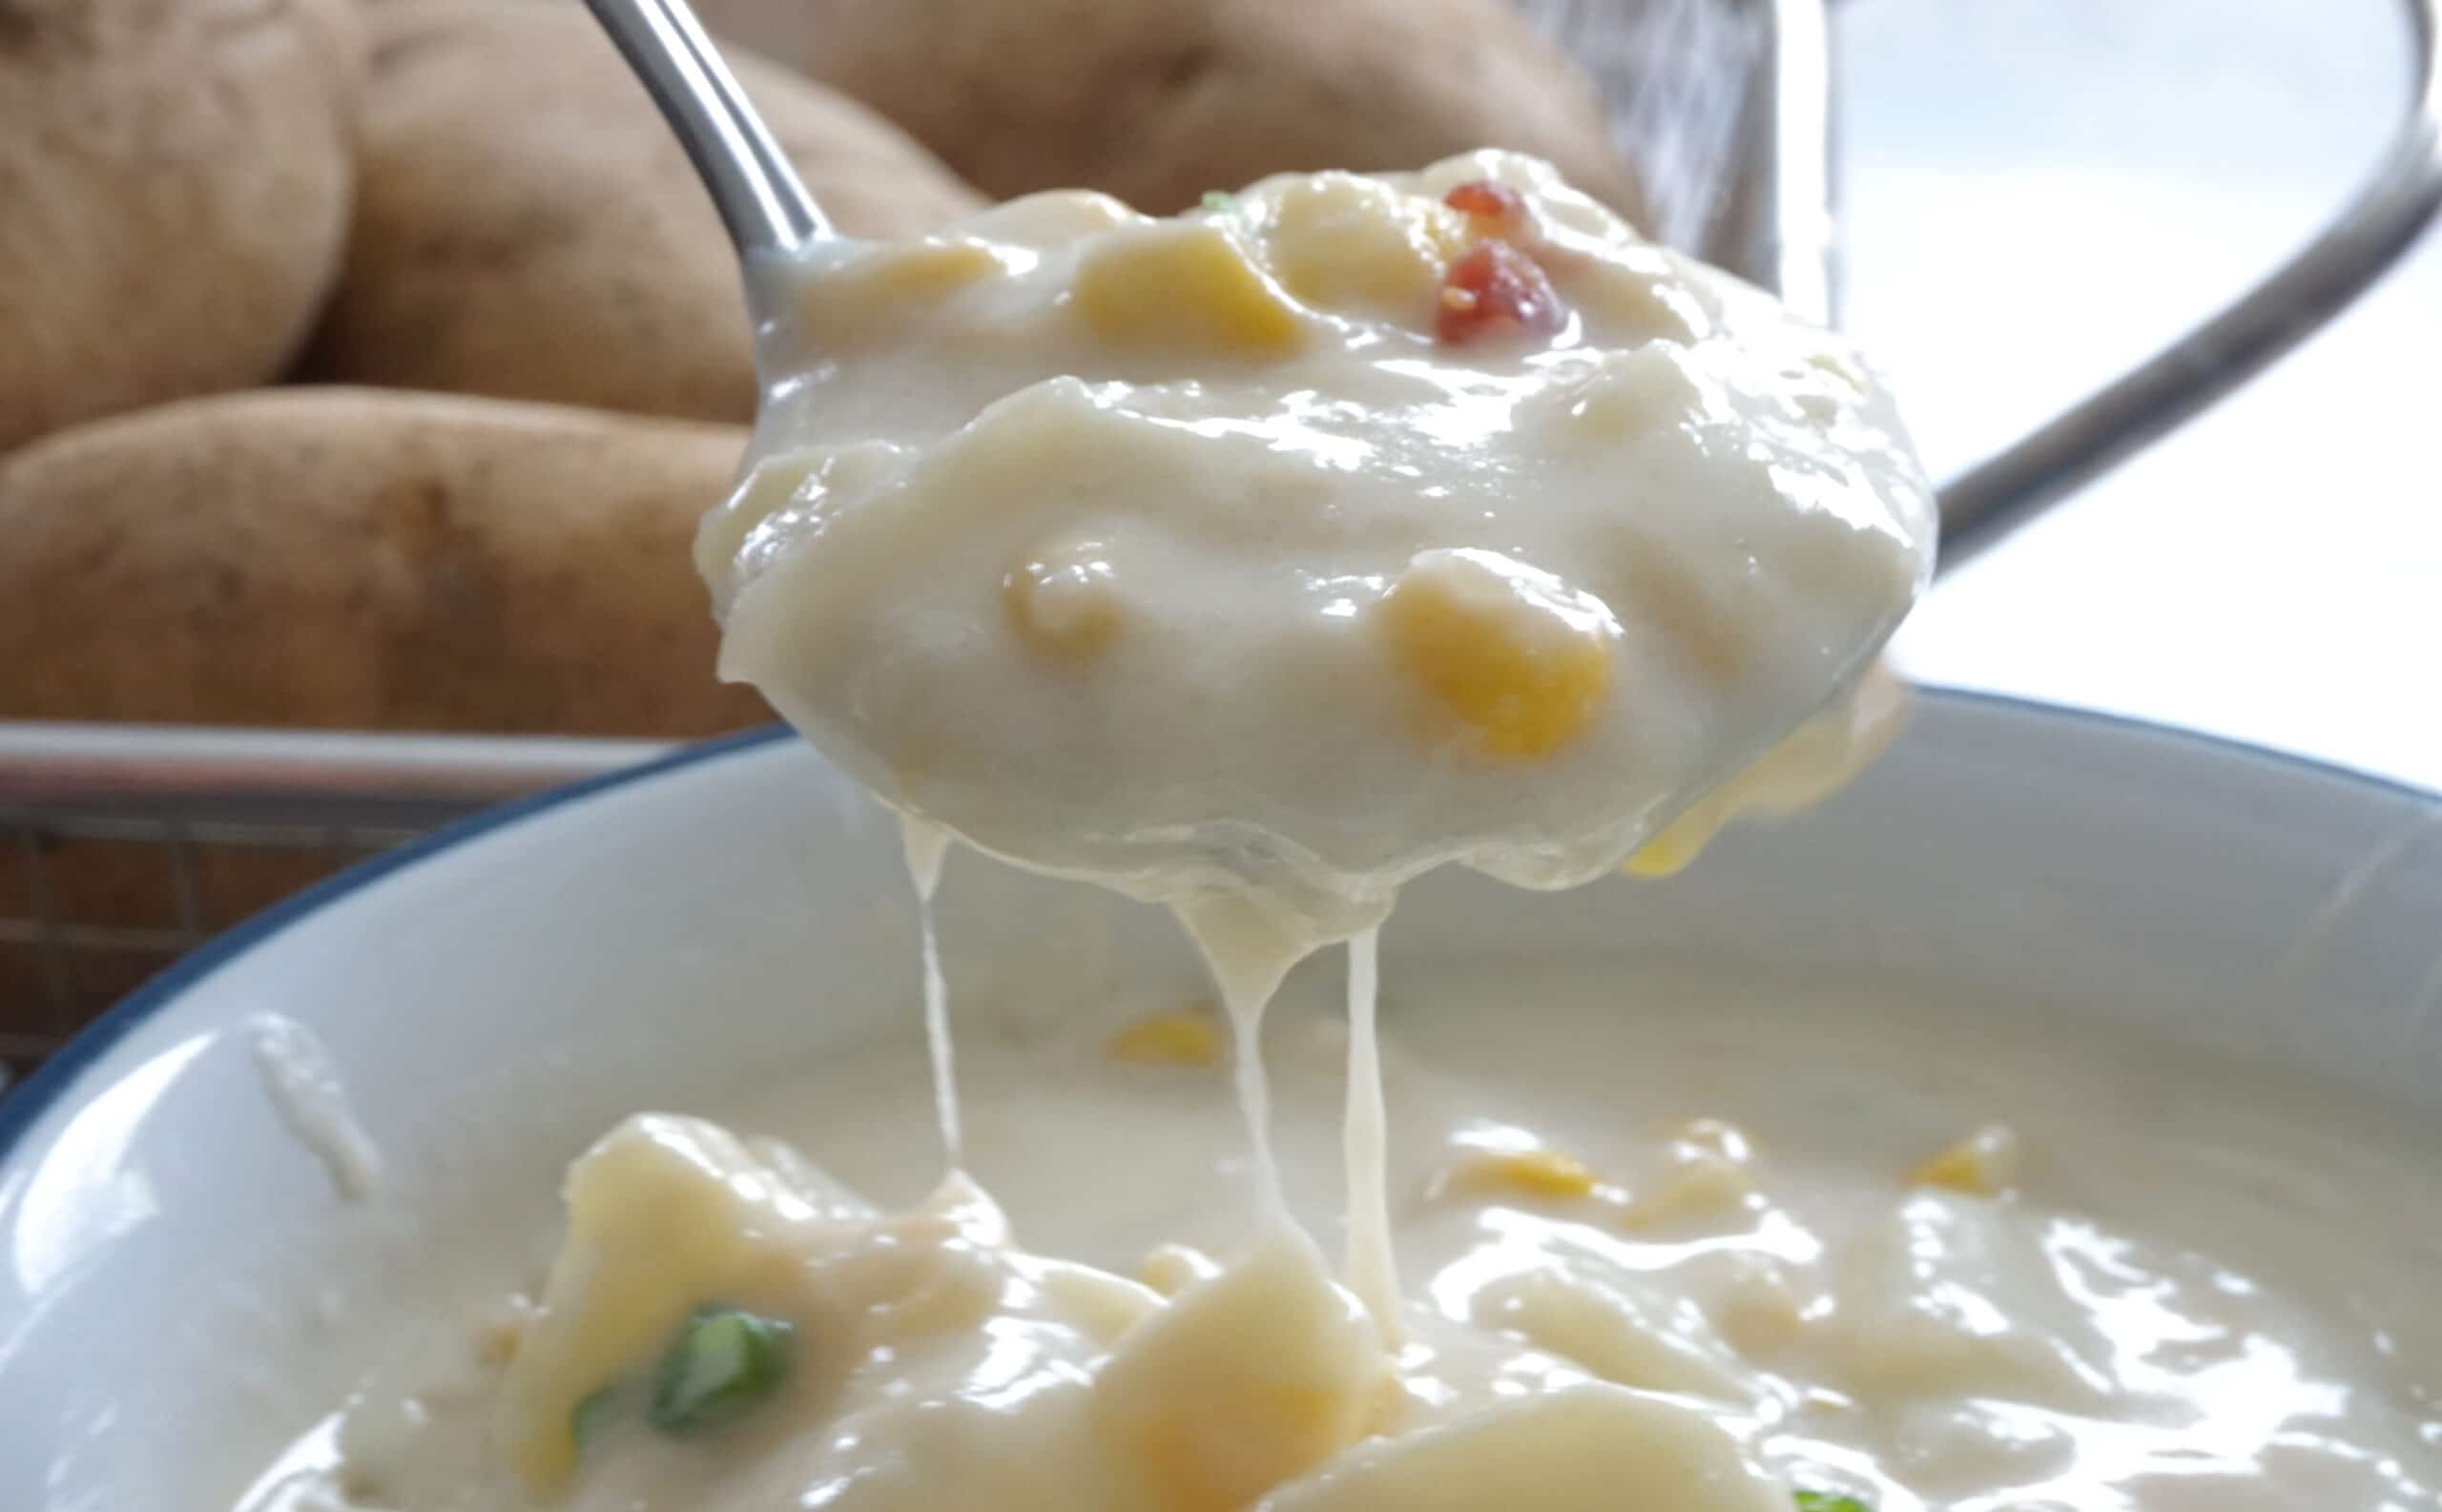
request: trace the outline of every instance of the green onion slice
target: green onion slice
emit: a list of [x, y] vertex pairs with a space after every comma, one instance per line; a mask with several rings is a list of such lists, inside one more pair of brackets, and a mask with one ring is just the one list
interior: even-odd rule
[[597, 1388], [580, 1400], [570, 1413], [570, 1429], [578, 1449], [582, 1452], [607, 1432], [627, 1406], [626, 1393], [622, 1383], [614, 1382]]
[[655, 1429], [681, 1436], [728, 1424], [761, 1404], [775, 1394], [786, 1377], [794, 1330], [789, 1322], [734, 1308], [707, 1308], [689, 1319], [661, 1359], [654, 1376], [648, 1418]]

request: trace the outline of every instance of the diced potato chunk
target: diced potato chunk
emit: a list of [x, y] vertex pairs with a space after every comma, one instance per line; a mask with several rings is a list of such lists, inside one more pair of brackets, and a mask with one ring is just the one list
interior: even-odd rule
[[1296, 348], [1306, 333], [1302, 316], [1288, 295], [1258, 266], [1236, 238], [1211, 222], [1170, 221], [1126, 228], [1100, 238], [1082, 255], [1074, 287], [1074, 305], [1096, 336], [1115, 345], [1248, 355], [1275, 355]]
[[1117, 1031], [1106, 1045], [1106, 1054], [1111, 1059], [1128, 1065], [1207, 1068], [1221, 1064], [1226, 1046], [1220, 1024], [1211, 1011], [1190, 1009], [1158, 1014], [1140, 1019]]
[[1709, 1310], [1725, 1339], [1750, 1357], [1785, 1348], [1797, 1338], [1805, 1324], [1805, 1306], [1791, 1283], [1785, 1263], [1773, 1256], [1752, 1253], [1736, 1256], [1731, 1274]]
[[1989, 1398], [2082, 1414], [2108, 1414], [2123, 1387], [2111, 1367], [2116, 1349], [2088, 1301], [2069, 1292], [2065, 1274], [2046, 1249], [2042, 1226], [2020, 1223], [1997, 1205], [1935, 1190], [1911, 1194], [1889, 1221], [1868, 1229], [1836, 1257], [1837, 1304], [1828, 1330], [1842, 1388], [1890, 1403], [1915, 1398], [1954, 1404], [1965, 1398]]
[[1466, 217], [1443, 204], [1372, 178], [1330, 172], [1301, 180], [1279, 194], [1268, 237], [1273, 263], [1286, 288], [1296, 298], [1317, 307], [1403, 318], [1422, 328], [1431, 318], [1448, 261], [1466, 248], [1471, 235]]
[[1377, 611], [1398, 662], [1446, 709], [1473, 732], [1482, 754], [1499, 759], [1530, 760], [1551, 756], [1592, 726], [1608, 693], [1617, 626], [1600, 600], [1572, 589], [1546, 573], [1488, 550], [1458, 549], [1419, 552]]
[[1322, 1258], [1304, 1237], [1280, 1230], [1241, 1264], [1190, 1289], [1129, 1334], [1095, 1380], [1092, 1410], [1098, 1439], [1109, 1445], [1140, 1492], [1136, 1504], [1165, 1512], [1236, 1512], [1268, 1491], [1335, 1456], [1366, 1432], [1389, 1372], [1379, 1336], [1361, 1308], [1331, 1282]]
[[1058, 661], [1085, 662], [1102, 653], [1117, 638], [1123, 627], [1124, 611], [1111, 567], [1099, 542], [1070, 542], [1036, 552], [1004, 577], [1004, 608], [1019, 635], [1035, 652]]
[[1742, 1163], [1708, 1153], [1684, 1163], [1651, 1191], [1640, 1191], [1622, 1209], [1623, 1225], [1632, 1229], [1687, 1218], [1716, 1215], [1741, 1208], [1753, 1191], [1753, 1181]]
[[1668, 1400], [1613, 1387], [1587, 1384], [1484, 1410], [1437, 1432], [1391, 1440], [1359, 1451], [1346, 1467], [1296, 1486], [1263, 1503], [1258, 1512], [1789, 1512], [1786, 1493], [1744, 1457], [1733, 1439], [1701, 1413]]
[[1593, 1253], [1575, 1252], [1568, 1266], [1525, 1268], [1490, 1285], [1472, 1300], [1473, 1320], [1480, 1326], [1507, 1333], [1613, 1383], [1633, 1388], [1699, 1396], [1726, 1402], [1749, 1402], [1756, 1390], [1745, 1368], [1702, 1309], [1666, 1282], [1629, 1272]]
[[1174, 1296], [1195, 1283], [1211, 1279], [1222, 1274], [1220, 1265], [1203, 1251], [1180, 1243], [1164, 1243], [1149, 1251], [1138, 1269], [1138, 1280], [1165, 1296]]
[[1970, 1195], [1997, 1197], [2016, 1184], [2022, 1151], [2017, 1131], [2004, 1124], [1984, 1126], [1916, 1168], [1910, 1179], [1914, 1185], [1935, 1187]]
[[607, 1135], [572, 1167], [568, 1188], [569, 1234], [553, 1265], [537, 1312], [510, 1360], [503, 1393], [509, 1460], [538, 1495], [564, 1482], [577, 1459], [571, 1418], [579, 1400], [653, 1356], [692, 1311], [714, 1299], [751, 1306], [787, 1289], [799, 1265], [797, 1241], [817, 1220], [810, 1205], [731, 1133], [700, 1120], [639, 1114]]
[[758, 462], [725, 505], [707, 513], [699, 524], [694, 548], [696, 565], [709, 583], [723, 583], [747, 538], [769, 519], [793, 503], [814, 481], [822, 459], [809, 453], [783, 453]]
[[1025, 1262], [1030, 1277], [1046, 1297], [1058, 1303], [1072, 1321], [1104, 1347], [1111, 1347], [1131, 1329], [1158, 1312], [1162, 1300], [1154, 1289], [1093, 1268], [1070, 1262], [1031, 1258]]

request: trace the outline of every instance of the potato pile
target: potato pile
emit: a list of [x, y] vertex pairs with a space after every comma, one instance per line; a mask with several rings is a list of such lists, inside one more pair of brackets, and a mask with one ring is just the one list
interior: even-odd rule
[[[691, 521], [725, 488], [755, 404], [749, 335], [733, 252], [679, 146], [578, 0], [0, 0], [0, 717], [426, 730], [696, 735], [761, 718], [755, 698], [714, 680], [714, 630], [683, 546]], [[727, 48], [741, 81], [819, 200], [847, 234], [893, 238], [942, 227], [997, 197], [1082, 183], [1162, 212], [1277, 170], [1403, 167], [1488, 143], [1537, 152], [1631, 212], [1635, 196], [1586, 81], [1497, 0], [703, 0], [714, 31], [771, 49], [777, 61]]]
[[[718, 220], [673, 138], [578, 0], [0, 0], [0, 717], [387, 730], [702, 735], [767, 718], [755, 695], [714, 679], [715, 630], [686, 548], [694, 520], [731, 482], [756, 398], [739, 277]], [[1633, 216], [1636, 195], [1585, 79], [1497, 0], [701, 0], [713, 30], [768, 52], [724, 51], [819, 201], [847, 234], [893, 238], [941, 228], [997, 197], [1076, 183], [1161, 213], [1278, 170], [1403, 168], [1484, 144], [1538, 152]]]

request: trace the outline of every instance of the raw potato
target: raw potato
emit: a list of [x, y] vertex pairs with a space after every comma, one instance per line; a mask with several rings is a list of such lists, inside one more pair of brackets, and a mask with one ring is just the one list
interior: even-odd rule
[[742, 430], [486, 400], [342, 389], [276, 389], [183, 403], [58, 433], [0, 462], [0, 717], [125, 720], [354, 729], [699, 736], [769, 717], [752, 691], [715, 681], [716, 628], [689, 554], [697, 517], [728, 488], [745, 444]]
[[1277, 171], [1406, 170], [1473, 148], [1501, 146], [1551, 158], [1577, 186], [1638, 219], [1641, 201], [1587, 81], [1500, 0], [701, 0], [698, 8], [714, 31], [735, 35], [872, 105], [916, 135], [972, 183], [997, 197], [1072, 184], [1105, 190], [1147, 211], [1168, 213]]
[[245, 386], [273, 379], [294, 357], [336, 272], [348, 219], [354, 115], [362, 57], [356, 12], [346, 0], [0, 0], [0, 451], [72, 423], [183, 396]]
[[[698, 735], [769, 718], [754, 693], [714, 680], [715, 626], [688, 552], [697, 516], [729, 487], [746, 440], [742, 430], [486, 400], [339, 389], [284, 389], [192, 401], [66, 430], [0, 461], [0, 718], [99, 719], [352, 728]], [[335, 851], [257, 853], [198, 844], [193, 889], [182, 895], [158, 846], [52, 835], [41, 843], [47, 898], [38, 909], [30, 856], [13, 843], [0, 849], [0, 919], [51, 918], [119, 931], [225, 927], [353, 858]], [[89, 1013], [168, 963], [170, 953], [79, 947], [51, 959], [33, 944], [0, 939], [0, 1052], [70, 1026], [47, 1008], [55, 989]]]
[[[696, 419], [744, 422], [757, 397], [740, 279], [721, 224], [679, 147], [612, 47], [579, 5], [503, 0], [387, 0], [368, 10], [372, 46], [360, 196], [345, 273], [306, 367], [312, 379], [527, 398]], [[731, 60], [788, 155], [842, 230], [875, 237], [924, 232], [981, 207], [983, 201], [915, 143], [870, 111], [771, 65], [739, 54]]]

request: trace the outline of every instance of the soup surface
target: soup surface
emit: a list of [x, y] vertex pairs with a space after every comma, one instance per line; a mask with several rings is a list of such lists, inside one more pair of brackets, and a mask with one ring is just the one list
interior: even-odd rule
[[[919, 1049], [887, 1044], [725, 1109], [736, 1129], [652, 1117], [617, 1129], [572, 1172], [565, 1247], [520, 1297], [412, 1341], [247, 1506], [493, 1512], [516, 1508], [1449, 1508], [1787, 1509], [1799, 1490], [1848, 1495], [1879, 1511], [2432, 1512], [2442, 1505], [2442, 1205], [2429, 1172], [2434, 1135], [2184, 1051], [2089, 1026], [2063, 1044], [2038, 1013], [1818, 986], [1797, 999], [1749, 984], [1491, 963], [1388, 984], [1384, 1053], [1398, 1300], [1377, 1315], [1296, 1229], [1250, 1226], [1260, 1205], [1226, 1066], [1227, 1025], [1196, 1005], [1075, 1005], [1045, 983], [961, 1028], [971, 1177], [942, 1182]], [[1292, 993], [1269, 1035], [1286, 1191], [1305, 1232], [1343, 1244], [1346, 1023], [1318, 993]], [[655, 1378], [690, 1317], [714, 1305], [787, 1324], [786, 1366], [733, 1421], [656, 1427]]]
[[[1403, 880], [1448, 862], [1538, 888], [1673, 867], [1739, 809], [1811, 801], [1872, 756], [1894, 704], [1868, 667], [1931, 572], [1933, 503], [1888, 401], [1844, 344], [1732, 280], [1652, 245], [1530, 159], [1480, 153], [1404, 176], [1291, 176], [1158, 221], [1089, 194], [1033, 196], [915, 244], [822, 246], [758, 273], [771, 382], [749, 476], [704, 526], [697, 556], [727, 626], [723, 661], [904, 817], [923, 928], [929, 1100], [887, 1049], [723, 1125], [646, 1113], [610, 1131], [570, 1170], [558, 1256], [490, 1310], [405, 1350], [248, 1494], [246, 1509], [1086, 1512], [2442, 1512], [2432, 1185], [2396, 1131], [2335, 1140], [2309, 1101], [2094, 1041], [2048, 1057], [1986, 1018], [1922, 1016], [1806, 989], [1805, 1013], [1762, 1013], [1718, 986], [1666, 994], [1552, 964], [1412, 984], [1377, 1039], [1376, 932]], [[1053, 983], [1020, 984], [1038, 1007], [969, 1023], [958, 1064], [928, 905], [950, 839], [1173, 906], [1213, 965], [1219, 1004], [1099, 1014]], [[1347, 941], [1344, 1010], [1266, 1014], [1283, 974], [1322, 943]]]
[[[1532, 887], [1577, 884], [1614, 867], [1689, 803], [1848, 694], [1930, 576], [1935, 528], [1930, 491], [1889, 401], [1847, 344], [1747, 285], [1650, 242], [1532, 158], [1484, 152], [1405, 176], [1288, 175], [1164, 220], [1085, 192], [1030, 196], [912, 244], [823, 244], [760, 273], [770, 384], [749, 478], [702, 528], [697, 558], [726, 623], [723, 673], [754, 682], [814, 743], [896, 808], [1008, 859], [1181, 907], [1203, 935], [1285, 959], [1381, 920], [1400, 880], [1454, 860]], [[1837, 740], [1805, 748], [1832, 782], [1851, 759]]]

